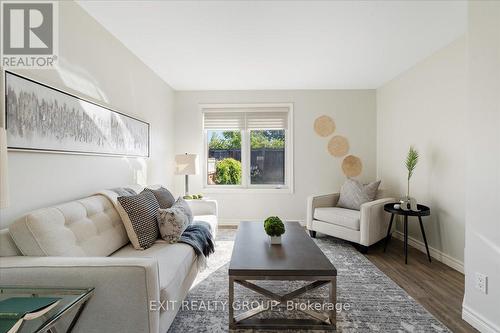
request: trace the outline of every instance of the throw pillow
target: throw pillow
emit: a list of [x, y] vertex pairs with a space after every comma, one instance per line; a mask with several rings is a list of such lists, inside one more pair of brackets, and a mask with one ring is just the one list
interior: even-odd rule
[[171, 208], [165, 209], [159, 209], [159, 216], [158, 221], [161, 238], [171, 243], [176, 243], [180, 238], [187, 226], [191, 224], [193, 220], [193, 216], [190, 208], [185, 200], [180, 197], [173, 205]]
[[118, 202], [117, 209], [121, 217], [130, 240], [134, 248], [140, 250], [148, 248], [158, 239], [159, 231], [157, 219], [159, 207], [158, 202], [153, 194], [149, 191], [142, 191], [140, 194], [128, 196], [122, 196], [117, 198]]
[[156, 190], [147, 188], [144, 190], [152, 192], [155, 197], [157, 200], [161, 209], [166, 209], [171, 207], [175, 203], [175, 199], [171, 192], [167, 189], [160, 187], [160, 188]]
[[360, 210], [361, 204], [372, 201], [376, 198], [377, 192], [381, 181], [376, 181], [365, 185], [354, 179], [348, 178], [341, 188], [340, 195], [338, 202], [337, 207], [345, 208], [355, 210]]

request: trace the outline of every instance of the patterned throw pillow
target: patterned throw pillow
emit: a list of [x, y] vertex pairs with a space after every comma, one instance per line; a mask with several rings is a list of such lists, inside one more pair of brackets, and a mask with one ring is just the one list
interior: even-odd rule
[[160, 188], [156, 190], [147, 188], [145, 190], [153, 193], [157, 200], [161, 209], [166, 209], [171, 207], [175, 203], [175, 199], [171, 192], [167, 189], [160, 187]]
[[158, 216], [159, 204], [152, 192], [148, 191], [142, 191], [140, 194], [136, 195], [118, 197], [118, 202], [117, 209], [121, 217], [130, 240], [135, 249], [142, 250], [150, 247], [159, 238], [159, 232], [157, 216]]
[[355, 210], [360, 210], [361, 204], [375, 200], [379, 186], [381, 181], [377, 181], [364, 185], [358, 181], [354, 179], [348, 178], [342, 187], [340, 192], [340, 196], [338, 202], [337, 207], [345, 208]]
[[171, 208], [159, 210], [159, 216], [158, 220], [160, 233], [162, 238], [163, 239], [171, 243], [176, 243], [180, 238], [180, 237], [189, 224], [191, 224], [193, 220], [193, 216], [190, 208], [185, 200], [180, 197], [173, 205]]

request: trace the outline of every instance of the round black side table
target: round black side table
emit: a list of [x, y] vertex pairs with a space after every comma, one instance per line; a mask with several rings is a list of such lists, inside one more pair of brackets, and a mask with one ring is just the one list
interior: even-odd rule
[[404, 216], [404, 244], [405, 260], [405, 264], [407, 264], [408, 240], [408, 216], [414, 216], [418, 217], [419, 222], [421, 231], [425, 245], [429, 262], [431, 262], [431, 257], [429, 251], [425, 233], [422, 221], [422, 216], [430, 216], [430, 208], [424, 205], [417, 204], [418, 211], [405, 210], [394, 208], [394, 204], [398, 203], [390, 203], [384, 205], [384, 211], [391, 213], [391, 216], [384, 247], [384, 253], [389, 242], [391, 235], [391, 231], [394, 215], [400, 215]]

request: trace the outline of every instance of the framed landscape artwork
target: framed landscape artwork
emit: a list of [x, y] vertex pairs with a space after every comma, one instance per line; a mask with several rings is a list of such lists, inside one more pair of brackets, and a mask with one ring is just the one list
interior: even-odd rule
[[16, 150], [106, 155], [141, 157], [149, 157], [149, 124], [145, 122], [90, 101], [11, 72], [5, 71], [5, 110], [8, 148]]

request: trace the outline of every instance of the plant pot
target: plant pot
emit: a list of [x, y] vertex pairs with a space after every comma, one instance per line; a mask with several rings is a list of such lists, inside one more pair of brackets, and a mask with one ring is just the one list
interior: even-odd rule
[[281, 241], [281, 236], [269, 236], [270, 242], [270, 244], [279, 244], [283, 243]]

